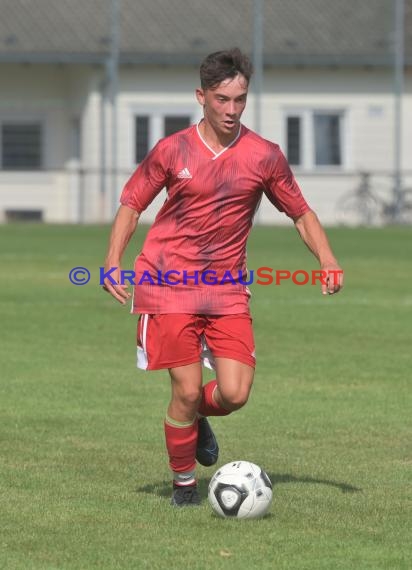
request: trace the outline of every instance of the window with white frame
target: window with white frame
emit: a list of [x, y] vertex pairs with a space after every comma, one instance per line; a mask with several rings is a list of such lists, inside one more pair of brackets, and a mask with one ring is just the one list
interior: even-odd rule
[[187, 114], [176, 114], [158, 113], [139, 113], [134, 116], [135, 129], [134, 159], [137, 164], [141, 162], [149, 151], [159, 139], [168, 136], [186, 128], [193, 122], [192, 116]]
[[3, 122], [1, 126], [0, 140], [1, 146], [1, 168], [4, 170], [37, 170], [42, 168], [43, 164], [43, 131], [41, 123]]
[[328, 167], [340, 168], [345, 166], [344, 147], [344, 127], [345, 115], [343, 111], [305, 109], [307, 110], [287, 111], [285, 119], [285, 147], [288, 160], [291, 165], [309, 169]]

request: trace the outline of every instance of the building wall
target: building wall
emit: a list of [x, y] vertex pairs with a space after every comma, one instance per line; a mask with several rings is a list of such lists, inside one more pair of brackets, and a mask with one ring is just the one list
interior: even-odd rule
[[[391, 75], [384, 71], [345, 69], [334, 70], [292, 70], [267, 72], [265, 78], [265, 95], [263, 99], [263, 115], [265, 119], [262, 126], [262, 135], [277, 140], [283, 149], [286, 149], [285, 124], [285, 116], [288, 112], [301, 111], [337, 110], [342, 112], [344, 117], [343, 130], [344, 163], [343, 167], [293, 167], [293, 171], [308, 201], [325, 224], [333, 225], [337, 220], [337, 208], [344, 195], [351, 191], [359, 183], [359, 171], [369, 171], [377, 174], [380, 191], [387, 195], [390, 190], [390, 179], [388, 175], [393, 167], [393, 111], [394, 107], [392, 90]], [[269, 223], [273, 215], [265, 204], [260, 217], [262, 222]], [[308, 154], [313, 153], [313, 140], [307, 140], [304, 151]]]
[[412, 192], [412, 69], [408, 69], [405, 75], [405, 94], [402, 107], [403, 107], [402, 136], [402, 167], [406, 172], [404, 179], [404, 183]]
[[[0, 171], [0, 220], [7, 209], [42, 209], [47, 222], [99, 222], [112, 220], [122, 187], [134, 169], [134, 116], [148, 113], [152, 118], [151, 145], [162, 136], [162, 118], [165, 114], [186, 113], [196, 122], [203, 112], [195, 99], [194, 92], [198, 82], [196, 69], [148, 68], [125, 67], [120, 71], [117, 110], [117, 176], [112, 173], [113, 140], [111, 133], [112, 109], [108, 93], [104, 88], [104, 69], [98, 66], [2, 65], [0, 76], [0, 122], [15, 117], [40, 117], [45, 129], [45, 172], [18, 172]], [[359, 171], [373, 171], [380, 191], [387, 195], [390, 191], [390, 175], [393, 168], [394, 106], [392, 74], [384, 71], [348, 69], [319, 70], [299, 69], [265, 70], [261, 133], [264, 137], [277, 142], [286, 151], [285, 120], [287, 113], [299, 112], [308, 116], [316, 110], [337, 110], [343, 114], [344, 165], [339, 168], [312, 168], [310, 162], [292, 169], [307, 199], [325, 224], [335, 224], [337, 205], [343, 196], [357, 185]], [[404, 99], [403, 166], [412, 170], [410, 161], [412, 146], [412, 78], [410, 74], [406, 78], [407, 94]], [[262, 223], [289, 223], [265, 198], [256, 219]], [[252, 85], [248, 105], [243, 116], [243, 122], [252, 129], [256, 128]], [[151, 222], [164, 199], [164, 191], [142, 216], [142, 221]], [[306, 136], [303, 153], [309, 157], [313, 152], [313, 140]]]
[[89, 97], [89, 89], [84, 87], [88, 80], [88, 74], [81, 70], [74, 70], [66, 66], [2, 64], [0, 76], [0, 123], [22, 121], [41, 121], [44, 137], [42, 170], [28, 172], [0, 170], [0, 220], [4, 219], [6, 210], [41, 210], [45, 222], [62, 222], [73, 221], [77, 218], [76, 205], [77, 184], [70, 169], [73, 165], [73, 124], [77, 117], [82, 121], [87, 121], [87, 112], [84, 116], [85, 103]]
[[[337, 221], [337, 207], [343, 196], [354, 189], [360, 180], [359, 172], [365, 170], [375, 173], [374, 182], [382, 195], [389, 196], [391, 189], [391, 172], [393, 168], [394, 105], [392, 75], [386, 71], [347, 69], [323, 70], [266, 70], [262, 100], [262, 113], [261, 135], [278, 143], [286, 152], [285, 120], [286, 114], [294, 111], [339, 110], [344, 114], [343, 142], [345, 159], [343, 167], [333, 168], [292, 167], [308, 201], [317, 212], [324, 223], [332, 225]], [[194, 97], [194, 91], [197, 85], [197, 70], [188, 70], [177, 75], [174, 70], [154, 70], [141, 72], [131, 69], [122, 74], [122, 94], [119, 98], [119, 112], [122, 137], [120, 141], [122, 167], [126, 171], [132, 167], [130, 153], [133, 148], [133, 113], [142, 112], [159, 113], [162, 108], [188, 109], [197, 120], [202, 115]], [[283, 214], [278, 213], [264, 196], [257, 220], [261, 223], [289, 223]], [[243, 116], [243, 122], [252, 129], [256, 128], [252, 85], [248, 105]], [[152, 221], [155, 212], [164, 199], [163, 194], [145, 214], [143, 220]], [[313, 140], [308, 139], [304, 149], [307, 154], [313, 153]], [[405, 159], [412, 146], [410, 141], [405, 140], [404, 155]], [[410, 98], [404, 104], [405, 109], [412, 104]], [[160, 130], [154, 138], [161, 136]]]

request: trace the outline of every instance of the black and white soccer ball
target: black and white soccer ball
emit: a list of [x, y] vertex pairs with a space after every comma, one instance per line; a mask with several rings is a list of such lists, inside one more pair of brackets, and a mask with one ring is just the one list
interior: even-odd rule
[[209, 501], [215, 513], [222, 517], [230, 517], [242, 519], [263, 517], [269, 510], [272, 500], [272, 484], [267, 474], [256, 464], [246, 461], [234, 461], [223, 466], [214, 474], [209, 484], [208, 495]]

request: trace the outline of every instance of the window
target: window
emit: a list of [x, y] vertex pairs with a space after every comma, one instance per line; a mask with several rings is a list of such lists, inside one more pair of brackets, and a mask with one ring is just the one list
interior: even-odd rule
[[301, 153], [300, 149], [301, 145], [301, 118], [299, 117], [289, 116], [291, 117], [287, 117], [287, 152], [288, 160], [291, 165], [300, 165], [301, 161]]
[[22, 210], [14, 209], [5, 210], [5, 217], [8, 222], [38, 222], [36, 221], [43, 222], [43, 211], [39, 210], [21, 209]]
[[140, 163], [145, 157], [149, 150], [149, 116], [136, 116], [135, 123], [136, 139], [136, 143], [135, 162]]
[[306, 109], [295, 112], [287, 112], [285, 119], [285, 134], [286, 138], [285, 145], [288, 160], [290, 164], [304, 168], [311, 169], [326, 167], [343, 167], [345, 163], [343, 149], [343, 141], [345, 114], [340, 111], [326, 111]]
[[191, 118], [188, 116], [166, 116], [164, 120], [164, 136], [168, 136], [186, 128], [190, 126]]
[[341, 152], [340, 129], [340, 116], [335, 114], [320, 114], [316, 113], [314, 117], [315, 158], [316, 165], [323, 166], [334, 165], [338, 166], [341, 165]]
[[43, 142], [43, 136], [41, 124], [3, 123], [1, 129], [1, 164], [3, 169], [10, 170], [20, 170], [41, 169], [43, 162], [42, 152]]
[[141, 114], [135, 115], [135, 140], [134, 157], [135, 163], [139, 164], [145, 157], [149, 151], [156, 143], [159, 139], [170, 135], [180, 130], [187, 128], [192, 123], [192, 116], [183, 114], [176, 114], [170, 115], [157, 112], [150, 114]]

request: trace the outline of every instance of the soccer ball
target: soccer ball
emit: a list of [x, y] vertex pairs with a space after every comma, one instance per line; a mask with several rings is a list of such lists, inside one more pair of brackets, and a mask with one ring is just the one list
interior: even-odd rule
[[267, 474], [256, 464], [246, 461], [235, 461], [225, 465], [218, 470], [211, 479], [208, 490], [209, 501], [215, 513], [222, 517], [230, 517], [243, 519], [263, 517], [267, 513], [272, 501], [272, 484]]

